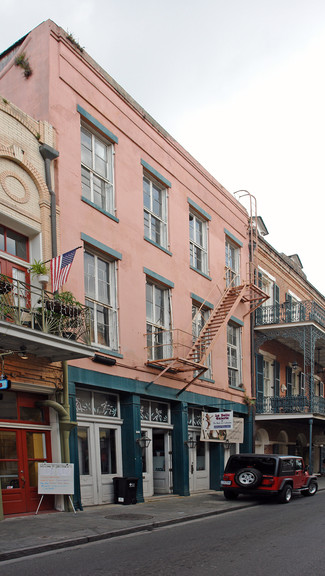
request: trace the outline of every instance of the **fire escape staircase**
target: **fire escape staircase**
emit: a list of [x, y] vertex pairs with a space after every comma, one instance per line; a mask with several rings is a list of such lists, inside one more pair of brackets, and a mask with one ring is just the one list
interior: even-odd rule
[[208, 369], [205, 363], [220, 333], [222, 327], [228, 323], [235, 310], [240, 302], [247, 302], [251, 305], [247, 313], [251, 313], [269, 298], [260, 288], [253, 284], [247, 282], [236, 286], [229, 286], [222, 295], [219, 301], [210, 315], [207, 321], [186, 357], [180, 357], [169, 359], [161, 360], [160, 364], [163, 368], [163, 370], [149, 386], [168, 371], [178, 372], [195, 371], [194, 377], [177, 394], [177, 396], [187, 389], [198, 377]]

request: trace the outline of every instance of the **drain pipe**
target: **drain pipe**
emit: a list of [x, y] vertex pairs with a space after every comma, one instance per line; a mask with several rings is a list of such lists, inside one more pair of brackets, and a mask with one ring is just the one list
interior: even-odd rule
[[[59, 415], [61, 443], [61, 446], [63, 461], [69, 463], [70, 461], [69, 436], [71, 428], [75, 426], [75, 423], [71, 423], [70, 418], [68, 384], [68, 366], [66, 361], [62, 361], [63, 375], [63, 405], [51, 400], [47, 400], [42, 404], [51, 407], [57, 411]], [[49, 191], [51, 200], [51, 208], [50, 212], [51, 226], [52, 259], [57, 256], [57, 239], [56, 200], [56, 196], [52, 187], [51, 170], [51, 162], [59, 157], [59, 152], [53, 148], [46, 144], [42, 144], [39, 149], [45, 164], [45, 176], [47, 187]]]
[[52, 258], [57, 256], [57, 252], [56, 221], [56, 198], [55, 193], [52, 188], [52, 182], [50, 169], [51, 167], [51, 161], [59, 157], [59, 152], [53, 148], [46, 144], [42, 144], [39, 149], [40, 153], [44, 159], [45, 167], [45, 176], [47, 187], [49, 191], [51, 199], [51, 208], [50, 212], [51, 224], [51, 231], [52, 253]]

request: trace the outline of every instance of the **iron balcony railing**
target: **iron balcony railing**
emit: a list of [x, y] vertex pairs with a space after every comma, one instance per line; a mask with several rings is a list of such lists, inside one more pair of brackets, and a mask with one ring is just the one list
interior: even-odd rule
[[315, 396], [311, 399], [304, 395], [294, 395], [290, 396], [276, 396], [272, 397], [268, 396], [264, 396], [263, 399], [256, 399], [256, 414], [297, 414], [315, 413], [325, 415], [325, 398], [317, 396]]
[[255, 325], [260, 326], [274, 324], [284, 324], [302, 322], [315, 322], [325, 329], [325, 309], [314, 301], [301, 301], [292, 303], [288, 302], [285, 302], [281, 304], [268, 305], [262, 306], [256, 310], [255, 317]]
[[90, 334], [91, 322], [90, 309], [86, 306], [79, 303], [72, 304], [60, 299], [60, 296], [21, 281], [0, 275], [0, 320], [17, 325], [62, 337], [63, 338], [78, 341], [86, 344], [90, 344]]

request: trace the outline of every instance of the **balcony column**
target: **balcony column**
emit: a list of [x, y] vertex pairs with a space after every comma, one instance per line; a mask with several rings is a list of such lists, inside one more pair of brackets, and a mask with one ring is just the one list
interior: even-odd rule
[[312, 441], [313, 423], [313, 419], [309, 419], [309, 473], [312, 474], [313, 472], [313, 448]]

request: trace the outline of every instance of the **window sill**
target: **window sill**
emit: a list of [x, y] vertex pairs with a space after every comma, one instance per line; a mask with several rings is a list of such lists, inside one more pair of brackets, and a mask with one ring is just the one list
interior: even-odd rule
[[[116, 351], [108, 349], [109, 348], [102, 348], [98, 347], [98, 351], [103, 354], [105, 354], [108, 356], [112, 356], [118, 358], [123, 358], [123, 355]], [[93, 343], [91, 344], [94, 346], [98, 346], [97, 344]]]
[[172, 256], [172, 253], [168, 250], [162, 246], [158, 244], [146, 236], [144, 236], [144, 240], [161, 250], [170, 256]]
[[119, 221], [119, 219], [112, 214], [102, 209], [98, 206], [89, 200], [82, 196], [81, 199], [84, 202], [101, 213], [108, 217], [114, 221], [118, 223]]
[[211, 281], [212, 279], [211, 277], [202, 271], [198, 269], [191, 265], [190, 264], [190, 269], [196, 272], [205, 278]]

